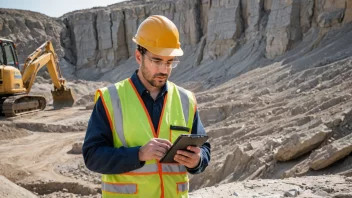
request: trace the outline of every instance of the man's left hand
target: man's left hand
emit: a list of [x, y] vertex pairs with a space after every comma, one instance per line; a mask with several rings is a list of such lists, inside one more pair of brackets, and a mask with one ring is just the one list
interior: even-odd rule
[[200, 155], [201, 149], [198, 147], [188, 146], [186, 149], [190, 151], [178, 150], [177, 153], [174, 158], [175, 161], [187, 167], [188, 168], [194, 168], [199, 165], [200, 159]]

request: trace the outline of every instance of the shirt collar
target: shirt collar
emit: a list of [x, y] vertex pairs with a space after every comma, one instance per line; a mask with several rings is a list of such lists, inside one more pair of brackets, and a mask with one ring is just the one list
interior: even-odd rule
[[[138, 68], [132, 75], [130, 78], [131, 78], [131, 80], [136, 88], [140, 96], [144, 95], [142, 94], [148, 91], [143, 84], [139, 78], [137, 74], [138, 70]], [[161, 93], [161, 95], [165, 95], [165, 94], [168, 90], [167, 82], [161, 89], [160, 94], [159, 92], [159, 96]]]

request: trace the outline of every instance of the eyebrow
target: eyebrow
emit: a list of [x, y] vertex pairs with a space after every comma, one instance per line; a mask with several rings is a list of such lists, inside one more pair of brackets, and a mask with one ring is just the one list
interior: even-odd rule
[[[155, 57], [151, 57], [151, 59], [158, 61], [162, 61], [162, 59], [160, 58]], [[167, 62], [171, 61], [175, 61], [175, 58], [167, 60]]]

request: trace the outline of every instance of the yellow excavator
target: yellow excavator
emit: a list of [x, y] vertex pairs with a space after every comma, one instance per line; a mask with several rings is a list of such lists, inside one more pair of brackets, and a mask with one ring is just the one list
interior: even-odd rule
[[20, 71], [16, 46], [11, 40], [0, 38], [0, 116], [10, 117], [35, 111], [44, 110], [46, 106], [46, 101], [45, 97], [38, 95], [29, 95], [30, 92], [38, 71], [46, 65], [49, 74], [55, 88], [51, 91], [53, 98], [53, 103], [54, 109], [73, 106], [75, 102], [75, 93], [65, 85], [65, 79], [62, 77], [55, 52], [51, 41], [46, 42], [32, 53], [28, 57], [24, 64], [23, 69]]

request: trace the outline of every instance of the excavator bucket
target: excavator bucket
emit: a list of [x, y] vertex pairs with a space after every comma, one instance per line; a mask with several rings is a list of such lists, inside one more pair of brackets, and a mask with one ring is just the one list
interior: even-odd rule
[[61, 90], [51, 91], [53, 99], [53, 105], [54, 109], [57, 109], [67, 107], [72, 107], [74, 104], [76, 100], [76, 96], [74, 92], [70, 89], [64, 89], [66, 90]]

